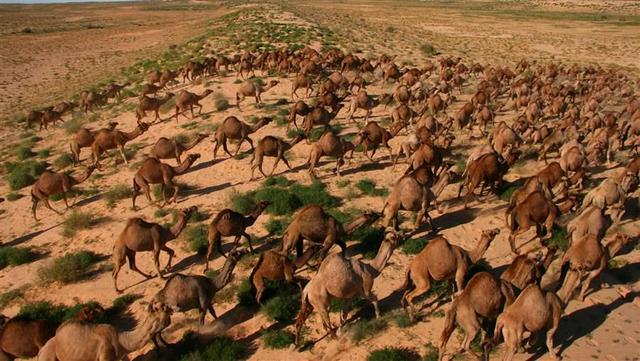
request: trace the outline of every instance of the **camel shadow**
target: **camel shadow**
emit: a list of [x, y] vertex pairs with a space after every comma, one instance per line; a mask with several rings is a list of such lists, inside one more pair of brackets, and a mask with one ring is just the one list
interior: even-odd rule
[[201, 162], [191, 167], [184, 173], [182, 174], [187, 174], [200, 170], [213, 166], [223, 161], [222, 159], [218, 159], [214, 160], [212, 158], [212, 160]]
[[388, 165], [391, 165], [391, 163], [387, 164], [381, 162], [381, 158], [376, 162], [375, 162], [363, 164], [359, 167], [356, 167], [350, 168], [341, 172], [344, 176], [368, 171], [379, 170], [385, 169]]
[[83, 206], [88, 205], [102, 199], [102, 194], [97, 194], [90, 197], [82, 199], [74, 204], [73, 207], [79, 207]]
[[48, 228], [27, 234], [16, 238], [10, 241], [5, 243], [3, 241], [2, 245], [5, 246], [16, 246], [26, 242], [62, 224], [63, 223], [58, 223]]
[[[436, 232], [438, 231], [455, 227], [461, 224], [469, 223], [475, 219], [479, 209], [471, 208], [461, 208], [459, 210], [442, 214], [436, 218], [433, 218], [433, 223], [436, 228]], [[430, 230], [429, 226], [427, 222], [425, 222], [413, 232], [416, 234]]]

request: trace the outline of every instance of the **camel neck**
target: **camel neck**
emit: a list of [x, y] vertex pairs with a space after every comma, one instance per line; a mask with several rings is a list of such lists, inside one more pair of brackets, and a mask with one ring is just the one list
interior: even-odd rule
[[202, 141], [206, 137], [197, 137], [191, 141], [192, 142], [184, 145], [185, 150], [189, 150], [193, 148]]
[[118, 334], [118, 341], [127, 354], [140, 349], [146, 345], [150, 340], [152, 336], [157, 330], [155, 330], [155, 323], [151, 317], [148, 317], [133, 330], [128, 332], [122, 332]]
[[343, 226], [344, 231], [346, 235], [349, 235], [359, 228], [365, 225], [368, 221], [368, 217], [367, 217], [363, 215], [359, 217]]
[[89, 168], [84, 174], [78, 177], [72, 177], [73, 183], [75, 184], [79, 184], [83, 182], [87, 179], [88, 179], [94, 170], [94, 168]]
[[492, 239], [487, 236], [483, 235], [480, 240], [478, 244], [475, 248], [468, 252], [469, 257], [472, 263], [476, 263], [481, 259], [488, 248]]
[[230, 256], [226, 261], [222, 269], [218, 275], [213, 279], [211, 281], [214, 286], [216, 291], [221, 289], [230, 282], [233, 271], [237, 262], [234, 258]]
[[432, 187], [432, 191], [436, 198], [441, 194], [448, 184], [451, 176], [449, 172], [445, 170], [441, 174], [438, 180], [434, 186]]
[[380, 274], [386, 265], [391, 256], [393, 252], [393, 246], [390, 241], [384, 240], [382, 243], [376, 256], [369, 264], [377, 273], [375, 276], [376, 278]]
[[264, 120], [262, 120], [260, 121], [251, 127], [250, 128], [250, 133], [254, 133], [255, 132], [265, 125], [265, 124]]
[[311, 257], [318, 251], [317, 247], [308, 247], [301, 256], [296, 259], [293, 263], [295, 267], [295, 269], [297, 269], [301, 267], [308, 262]]
[[195, 160], [196, 159], [188, 158], [184, 160], [183, 161], [183, 162], [178, 165], [179, 166], [173, 167], [174, 172], [179, 175], [179, 174], [183, 174], [192, 164]]
[[254, 224], [254, 223], [264, 210], [265, 208], [261, 206], [260, 206], [255, 209], [252, 212], [248, 217], [245, 217], [245, 222], [247, 226], [250, 226]]
[[187, 218], [184, 214], [180, 214], [178, 219], [176, 223], [171, 227], [170, 231], [174, 238], [174, 239], [177, 238], [185, 227], [187, 223]]
[[132, 140], [136, 138], [143, 133], [142, 129], [140, 127], [136, 127], [133, 131], [129, 132], [124, 132], [122, 133], [127, 140]]

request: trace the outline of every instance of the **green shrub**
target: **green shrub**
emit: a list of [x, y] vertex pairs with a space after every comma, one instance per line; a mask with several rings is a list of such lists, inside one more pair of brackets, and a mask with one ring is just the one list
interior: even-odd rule
[[62, 234], [66, 237], [73, 237], [80, 230], [87, 229], [96, 224], [96, 219], [92, 213], [86, 212], [82, 212], [78, 210], [74, 210], [65, 220], [63, 223], [63, 230]]
[[300, 307], [300, 292], [294, 292], [290, 289], [288, 290], [284, 290], [274, 297], [270, 299], [262, 306], [261, 310], [269, 319], [284, 323], [292, 323]]
[[252, 293], [250, 280], [247, 278], [238, 284], [236, 291], [236, 298], [239, 304], [245, 306], [252, 306], [257, 305], [253, 294]]
[[44, 162], [30, 160], [17, 163], [9, 162], [5, 163], [6, 174], [5, 177], [10, 186], [11, 190], [17, 190], [33, 184], [36, 180], [36, 178], [46, 170], [47, 164]]
[[351, 339], [356, 342], [358, 342], [367, 338], [371, 337], [387, 328], [387, 320], [380, 318], [382, 319], [374, 319], [368, 320], [362, 319], [355, 323], [351, 328]]
[[286, 177], [282, 176], [277, 176], [275, 177], [269, 177], [264, 180], [263, 183], [264, 186], [276, 186], [285, 187], [290, 185], [291, 183]]
[[159, 218], [165, 217], [169, 212], [164, 208], [158, 208], [154, 213], [154, 217]]
[[262, 334], [265, 347], [269, 349], [283, 349], [294, 343], [295, 339], [295, 335], [291, 332], [286, 330], [279, 330], [277, 331], [267, 331]]
[[516, 185], [511, 185], [509, 186], [499, 193], [499, 198], [505, 202], [509, 202], [511, 198], [511, 197], [516, 190], [520, 187]]
[[0, 310], [4, 309], [6, 307], [12, 303], [15, 300], [24, 296], [24, 292], [20, 289], [14, 289], [2, 293], [1, 295], [0, 293]]
[[363, 194], [371, 196], [387, 196], [389, 192], [387, 189], [381, 188], [376, 188], [376, 182], [371, 179], [365, 178], [367, 179], [362, 179], [357, 182], [355, 186], [360, 190]]
[[112, 187], [106, 192], [103, 195], [103, 199], [105, 200], [107, 208], [114, 208], [118, 200], [129, 198], [132, 196], [132, 191], [130, 187], [124, 184], [119, 184]]
[[76, 282], [86, 278], [93, 269], [93, 265], [99, 261], [100, 256], [90, 251], [83, 250], [73, 253], [69, 253], [61, 257], [55, 259], [51, 264], [41, 267], [38, 271], [38, 278], [43, 282], [58, 282], [64, 284]]
[[51, 152], [51, 150], [49, 149], [45, 149], [38, 151], [38, 153], [37, 154], [39, 158], [48, 158], [50, 156]]
[[565, 229], [554, 224], [553, 229], [553, 234], [551, 238], [547, 241], [549, 246], [551, 246], [563, 251], [567, 250], [568, 246], [569, 246], [569, 242], [567, 238], [567, 234]]
[[412, 326], [413, 323], [411, 321], [407, 313], [402, 310], [395, 315], [393, 316], [393, 320], [396, 325], [401, 328], [406, 328]]
[[303, 206], [315, 204], [327, 209], [339, 206], [339, 200], [328, 193], [325, 185], [316, 179], [310, 186], [295, 184], [290, 187], [290, 191], [299, 198]]
[[70, 120], [64, 122], [62, 126], [66, 133], [70, 135], [75, 133], [82, 127], [85, 122], [85, 120], [81, 117], [77, 117], [73, 116]]
[[432, 44], [426, 43], [424, 43], [420, 45], [420, 49], [422, 53], [426, 56], [434, 56], [439, 54], [439, 53]]
[[190, 250], [196, 252], [200, 255], [206, 254], [207, 249], [208, 245], [207, 234], [208, 230], [206, 225], [202, 224], [189, 225], [185, 231], [185, 239], [189, 245]]
[[246, 347], [243, 343], [224, 337], [217, 337], [210, 341], [205, 345], [200, 344], [194, 335], [190, 334], [173, 348], [177, 354], [172, 358], [178, 361], [209, 361], [213, 360], [220, 361], [234, 361], [242, 359], [246, 351]]
[[65, 168], [73, 164], [73, 158], [71, 154], [72, 153], [63, 153], [58, 157], [54, 160], [53, 165], [58, 168], [61, 169]]
[[30, 146], [26, 145], [21, 145], [23, 146], [19, 146], [16, 150], [16, 156], [18, 160], [25, 160], [33, 157], [37, 154], [31, 150]]
[[285, 215], [293, 213], [294, 211], [302, 206], [300, 199], [293, 193], [286, 188], [276, 187], [267, 187], [256, 190], [255, 194], [255, 201], [268, 201], [272, 203], [266, 208], [267, 213], [274, 215]]
[[269, 234], [270, 235], [278, 235], [278, 236], [283, 234], [287, 227], [289, 222], [286, 222], [284, 219], [280, 218], [275, 218], [271, 217], [267, 222], [266, 221], [265, 228]]
[[426, 238], [412, 238], [405, 240], [405, 241], [401, 247], [403, 252], [406, 254], [417, 254], [421, 252], [427, 244], [428, 242]]
[[213, 95], [214, 104], [214, 108], [218, 111], [223, 111], [229, 108], [230, 105], [228, 100], [226, 98], [222, 93], [217, 93]]
[[439, 357], [439, 353], [437, 347], [431, 343], [428, 343], [425, 345], [426, 351], [425, 355], [422, 360], [425, 361], [438, 361]]
[[15, 201], [25, 196], [21, 195], [23, 194], [13, 192], [11, 193], [9, 193], [6, 197], [7, 200], [11, 202]]
[[28, 320], [44, 320], [56, 325], [62, 323], [67, 310], [66, 306], [54, 304], [48, 301], [36, 301], [38, 302], [29, 303], [22, 305], [17, 315]]
[[419, 360], [419, 355], [413, 350], [407, 348], [393, 347], [385, 347], [385, 348], [376, 350], [370, 353], [366, 361], [404, 361]]
[[0, 248], [0, 269], [4, 268], [8, 266], [16, 266], [27, 263], [31, 262], [38, 258], [38, 253], [29, 248], [15, 247], [9, 246], [5, 246]]
[[256, 204], [254, 198], [254, 193], [250, 192], [245, 194], [238, 193], [234, 193], [231, 197], [232, 209], [237, 212], [244, 214], [248, 214], [254, 209]]
[[377, 227], [370, 225], [368, 225], [358, 229], [354, 232], [351, 238], [352, 239], [359, 242], [357, 246], [357, 250], [362, 253], [365, 258], [370, 259], [375, 257], [377, 253], [381, 243], [384, 238], [384, 227]]

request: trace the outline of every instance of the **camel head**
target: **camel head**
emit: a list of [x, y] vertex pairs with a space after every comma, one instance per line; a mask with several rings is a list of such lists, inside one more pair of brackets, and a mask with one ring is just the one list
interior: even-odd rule
[[75, 316], [75, 320], [82, 322], [94, 322], [100, 320], [104, 316], [105, 310], [103, 307], [98, 304], [90, 304], [81, 308]]
[[620, 185], [625, 192], [627, 193], [635, 191], [638, 187], [638, 176], [632, 172], [626, 172], [623, 176], [620, 182]]
[[249, 253], [249, 250], [245, 248], [243, 249], [239, 249], [235, 248], [227, 254], [227, 258], [233, 262], [236, 263], [245, 255]]
[[489, 239], [489, 240], [493, 240], [500, 232], [500, 230], [499, 228], [495, 228], [493, 229], [483, 230], [482, 233], [482, 237], [485, 238], [485, 237]]
[[368, 224], [374, 222], [381, 216], [380, 213], [372, 211], [373, 210], [366, 210], [362, 215], [363, 218], [364, 216]]
[[195, 162], [195, 161], [201, 157], [202, 156], [198, 153], [193, 153], [195, 154], [189, 154], [187, 158], [187, 162], [188, 161], [191, 163]]
[[271, 80], [268, 85], [270, 88], [275, 86], [280, 83], [279, 80]]
[[147, 307], [148, 317], [153, 321], [154, 325], [153, 329], [157, 330], [156, 332], [163, 330], [171, 324], [171, 315], [173, 312], [172, 308], [161, 302], [156, 301], [152, 301]]
[[273, 203], [269, 201], [264, 200], [266, 201], [261, 201], [256, 205], [256, 209], [261, 211], [265, 209]]
[[259, 121], [260, 122], [264, 125], [263, 126], [268, 124], [272, 122], [273, 120], [273, 118], [269, 117], [261, 117]]
[[138, 120], [137, 124], [140, 131], [145, 132], [148, 130], [151, 124], [145, 122], [139, 121]]
[[108, 129], [112, 129], [111, 130], [115, 129], [115, 127], [120, 123], [113, 121], [108, 123]]
[[198, 133], [196, 136], [196, 137], [198, 140], [202, 140], [207, 138], [211, 135], [203, 133]]
[[206, 89], [200, 96], [200, 98], [204, 98], [214, 92], [213, 91], [212, 89]]
[[180, 215], [188, 219], [194, 213], [198, 210], [198, 207], [196, 206], [192, 206], [190, 207], [181, 209], [178, 211], [179, 215]]
[[384, 232], [384, 238], [383, 242], [387, 242], [392, 246], [390, 247], [394, 248], [401, 242], [405, 239], [406, 235], [401, 231], [396, 230], [392, 227], [387, 227]]

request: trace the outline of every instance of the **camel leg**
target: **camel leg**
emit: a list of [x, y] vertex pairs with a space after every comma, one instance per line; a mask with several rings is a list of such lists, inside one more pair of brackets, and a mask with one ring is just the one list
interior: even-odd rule
[[207, 251], [205, 258], [205, 267], [204, 271], [206, 272], [209, 268], [209, 261], [213, 253], [213, 247], [215, 246], [219, 253], [222, 255], [226, 258], [226, 256], [222, 250], [221, 243], [221, 238], [220, 234], [216, 233], [212, 238], [210, 242], [209, 240]]
[[119, 148], [119, 151], [123, 159], [125, 164], [128, 165], [128, 161], [125, 155], [124, 148], [124, 147], [125, 146], [121, 145], [117, 148]]
[[242, 138], [238, 144], [237, 148], [233, 156], [239, 155], [238, 154], [239, 152], [242, 144], [245, 140], [245, 138]]
[[44, 198], [43, 201], [43, 202], [45, 205], [45, 207], [49, 209], [59, 215], [62, 215], [63, 213], [58, 211], [52, 207], [48, 198]]
[[162, 273], [159, 262], [161, 246], [159, 243], [159, 241], [155, 240], [154, 242], [153, 257], [154, 261], [154, 265], [158, 274], [160, 278], [164, 279], [165, 277]]
[[175, 251], [174, 251], [170, 248], [165, 245], [167, 244], [163, 244], [161, 247], [161, 250], [166, 252], [169, 256], [169, 260], [168, 260], [167, 264], [164, 269], [166, 271], [170, 269], [171, 269], [172, 260], [175, 255]]
[[126, 257], [128, 261], [130, 269], [135, 272], [139, 273], [139, 274], [148, 279], [152, 277], [152, 276], [141, 271], [137, 268], [135, 261], [135, 252], [131, 251], [132, 250], [127, 250], [126, 253]]
[[342, 301], [342, 309], [340, 321], [341, 321], [340, 325], [341, 327], [346, 323], [351, 306], [352, 299], [346, 299]]
[[[284, 155], [283, 154], [282, 160], [288, 168], [290, 171], [292, 168]], [[275, 170], [275, 167], [274, 168]]]
[[273, 167], [269, 175], [270, 176], [272, 176], [274, 173], [280, 160], [283, 155], [281, 154], [279, 154], [276, 159], [274, 163]]
[[598, 269], [590, 272], [589, 273], [583, 283], [581, 288], [580, 297], [581, 302], [584, 302], [585, 297], [593, 280], [597, 277], [603, 272], [607, 265], [605, 257], [601, 257], [600, 263]]
[[[233, 157], [233, 155], [229, 152], [226, 141], [226, 137], [222, 142], [223, 150], [231, 157]], [[238, 150], [240, 146], [239, 144], [238, 148]]]
[[243, 232], [242, 236], [244, 236], [247, 240], [249, 248], [251, 253], [254, 253], [254, 250], [251, 243], [251, 237], [245, 232]]
[[403, 304], [407, 310], [410, 318], [413, 323], [415, 320], [415, 312], [416, 314], [415, 306], [413, 300], [417, 297], [427, 292], [431, 287], [431, 280], [429, 276], [418, 279], [411, 279], [414, 283], [415, 287], [412, 291], [406, 291], [402, 298]]
[[253, 279], [251, 281], [256, 290], [256, 302], [261, 305], [261, 301], [263, 293], [265, 288], [264, 284], [264, 280], [262, 276], [254, 275]]
[[530, 228], [528, 227], [524, 228], [521, 228], [514, 231], [509, 235], [509, 241], [512, 253], [517, 254], [519, 254], [515, 244], [516, 237], [525, 232]]

